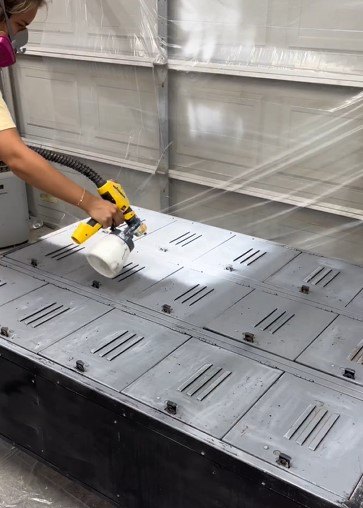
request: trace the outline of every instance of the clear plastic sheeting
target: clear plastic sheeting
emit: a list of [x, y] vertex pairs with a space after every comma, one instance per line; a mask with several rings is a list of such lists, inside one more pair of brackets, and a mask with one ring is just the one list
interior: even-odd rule
[[358, 0], [260, 0], [171, 0], [169, 16], [171, 20], [170, 38], [171, 46], [170, 55], [174, 58], [195, 63], [212, 63], [233, 66], [247, 66], [261, 70], [292, 70], [301, 75], [306, 71], [340, 74], [343, 79], [348, 74], [360, 76], [363, 70], [363, 29], [362, 25], [363, 11], [363, 3]]
[[45, 466], [26, 454], [4, 441], [0, 440], [0, 508], [113, 508], [111, 504]]
[[172, 149], [172, 175], [178, 178], [183, 174], [188, 179], [201, 184], [206, 183], [213, 187], [250, 194], [262, 198], [279, 200], [289, 204], [348, 213], [359, 218], [363, 211], [362, 127], [363, 95], [359, 90], [342, 87], [330, 87], [252, 79], [191, 74], [172, 74], [172, 88], [175, 92], [171, 116], [177, 125], [178, 142]]
[[40, 10], [38, 16], [33, 24], [28, 48], [29, 52], [36, 51], [43, 51], [51, 53], [67, 52], [70, 57], [77, 53], [86, 56], [87, 52], [93, 54], [124, 59], [131, 56], [141, 60], [159, 60], [164, 52], [159, 42], [158, 33], [157, 0], [143, 0], [139, 1], [121, 0], [58, 0], [49, 4], [49, 8]]

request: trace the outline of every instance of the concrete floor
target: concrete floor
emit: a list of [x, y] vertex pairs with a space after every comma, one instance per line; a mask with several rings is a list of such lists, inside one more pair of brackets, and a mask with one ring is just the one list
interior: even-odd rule
[[[212, 198], [212, 203], [218, 203], [218, 214], [214, 208], [200, 204], [181, 210], [174, 210], [175, 214], [189, 219], [202, 221], [217, 226], [283, 243], [331, 257], [338, 257], [354, 263], [363, 264], [363, 227], [362, 223], [341, 217], [303, 209], [291, 209], [286, 205], [275, 203], [260, 204], [255, 198], [243, 197], [243, 206], [239, 195], [234, 203], [232, 195], [217, 194]], [[48, 468], [14, 447], [0, 440], [0, 508], [38, 508], [42, 506], [50, 506], [54, 508], [111, 508], [112, 505]], [[43, 229], [32, 232], [32, 241], [51, 230]], [[190, 189], [186, 189], [186, 194], [177, 196], [179, 200], [190, 198]]]

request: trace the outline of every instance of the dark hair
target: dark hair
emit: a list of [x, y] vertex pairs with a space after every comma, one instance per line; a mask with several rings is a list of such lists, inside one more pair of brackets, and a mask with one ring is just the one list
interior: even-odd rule
[[[46, 4], [48, 0], [4, 0], [6, 12], [10, 18], [11, 15], [23, 13], [33, 8], [39, 8]], [[4, 21], [4, 14], [0, 6], [0, 22]]]

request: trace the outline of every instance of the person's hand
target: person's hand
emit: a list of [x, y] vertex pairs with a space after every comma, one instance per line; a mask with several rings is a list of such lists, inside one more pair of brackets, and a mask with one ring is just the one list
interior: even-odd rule
[[85, 198], [82, 208], [88, 215], [100, 224], [101, 224], [103, 228], [107, 228], [112, 226], [116, 227], [123, 223], [124, 221], [122, 212], [113, 204], [101, 198], [89, 194]]

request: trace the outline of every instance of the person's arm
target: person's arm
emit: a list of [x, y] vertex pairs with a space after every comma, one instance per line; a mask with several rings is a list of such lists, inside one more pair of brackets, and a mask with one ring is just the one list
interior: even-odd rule
[[113, 224], [117, 226], [124, 221], [122, 214], [115, 205], [91, 194], [86, 191], [74, 182], [66, 177], [55, 169], [44, 159], [26, 146], [19, 135], [16, 129], [7, 129], [0, 132], [0, 159], [20, 178], [29, 184], [70, 204], [78, 206], [90, 216], [104, 227], [109, 227]]

